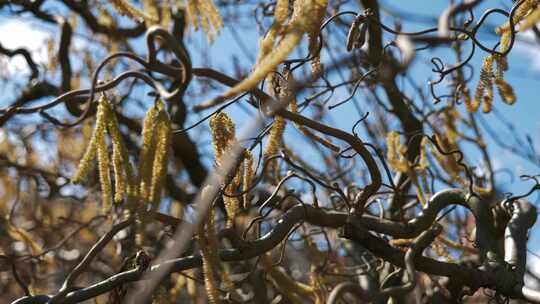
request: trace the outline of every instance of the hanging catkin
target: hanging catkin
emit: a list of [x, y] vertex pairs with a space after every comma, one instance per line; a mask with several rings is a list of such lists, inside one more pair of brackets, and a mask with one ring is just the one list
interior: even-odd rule
[[151, 24], [157, 22], [158, 20], [157, 16], [150, 15], [139, 9], [130, 4], [127, 0], [110, 0], [110, 2], [113, 7], [120, 15], [124, 15], [138, 22], [146, 21]]
[[[198, 230], [197, 240], [200, 247], [202, 260], [205, 287], [210, 304], [211, 303], [219, 304], [221, 301], [219, 296], [218, 283], [216, 279], [219, 271], [219, 257], [217, 256], [218, 248], [217, 236], [215, 231], [214, 212], [213, 208], [210, 207], [206, 219], [202, 220]], [[201, 190], [201, 200], [209, 200], [208, 195], [210, 188], [207, 186]]]
[[[221, 166], [223, 157], [226, 152], [230, 151], [232, 144], [236, 142], [235, 135], [235, 126], [232, 120], [225, 113], [221, 112], [214, 115], [210, 120], [210, 127], [212, 134], [212, 144], [214, 149], [216, 164], [217, 166]], [[230, 227], [233, 225], [233, 221], [238, 211], [240, 202], [237, 197], [233, 197], [229, 195], [224, 195], [223, 198], [227, 214], [227, 226]], [[239, 172], [236, 172], [233, 178], [225, 189], [226, 193], [231, 194], [235, 193], [240, 183], [240, 176]]]
[[168, 113], [166, 112], [164, 108], [161, 108], [157, 116], [156, 129], [156, 135], [155, 154], [153, 162], [152, 175], [149, 200], [151, 203], [154, 210], [158, 208], [163, 186], [167, 172], [167, 168], [168, 152], [171, 139], [171, 124]]
[[171, 124], [169, 116], [162, 101], [157, 101], [147, 112], [143, 124], [143, 129], [142, 134], [143, 140], [139, 158], [139, 183], [138, 196], [139, 204], [138, 208], [139, 220], [139, 225], [137, 235], [137, 242], [141, 245], [144, 241], [144, 233], [146, 225], [149, 219], [149, 210], [158, 210], [163, 186], [166, 176], [167, 170], [168, 152], [171, 139]]
[[221, 16], [217, 8], [212, 0], [187, 0], [187, 7], [186, 5], [189, 20], [195, 30], [198, 30], [200, 24], [207, 36], [209, 43], [212, 43], [215, 37], [218, 32], [223, 26], [223, 21]]
[[97, 152], [99, 176], [102, 194], [102, 201], [103, 213], [106, 214], [110, 210], [112, 201], [112, 188], [109, 168], [110, 162], [108, 153], [108, 149], [106, 141], [106, 120], [108, 116], [108, 106], [106, 105], [107, 101], [103, 98], [98, 105], [98, 127], [104, 131], [100, 131], [96, 139], [97, 145]]
[[253, 158], [252, 154], [249, 150], [245, 150], [244, 153], [244, 164], [243, 169], [244, 171], [242, 185], [243, 183], [243, 206], [246, 210], [250, 208], [250, 204], [249, 189], [250, 189], [253, 177]]
[[157, 123], [157, 117], [161, 106], [161, 102], [158, 102], [147, 111], [143, 124], [142, 137], [142, 145], [139, 157], [139, 195], [142, 203], [145, 204], [149, 202], [150, 189], [151, 185], [153, 162], [156, 150], [156, 136], [154, 136]]

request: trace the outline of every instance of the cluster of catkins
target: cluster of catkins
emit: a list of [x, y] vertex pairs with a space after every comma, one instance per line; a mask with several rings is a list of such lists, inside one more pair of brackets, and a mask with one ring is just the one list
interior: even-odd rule
[[[109, 215], [113, 199], [113, 190], [110, 172], [110, 166], [112, 166], [114, 175], [114, 199], [115, 203], [127, 202], [128, 209], [138, 215], [142, 222], [146, 221], [149, 211], [155, 211], [159, 205], [167, 170], [168, 153], [171, 139], [171, 122], [162, 102], [158, 101], [149, 109], [143, 122], [142, 143], [139, 158], [138, 175], [131, 163], [123, 141], [116, 116], [112, 106], [104, 94], [98, 102], [95, 126], [90, 141], [77, 170], [71, 180], [74, 183], [80, 183], [91, 170], [93, 161], [97, 157], [99, 177], [102, 194], [103, 213]], [[109, 135], [112, 146], [112, 164], [107, 142], [107, 134]]]
[[[480, 74], [480, 79], [475, 92], [473, 100], [471, 100], [468, 94], [464, 94], [464, 99], [468, 112], [476, 112], [480, 105], [483, 104], [483, 111], [487, 113], [491, 112], [493, 103], [493, 95], [494, 86], [496, 87], [503, 102], [511, 105], [517, 100], [512, 86], [503, 79], [504, 73], [508, 68], [506, 55], [512, 46], [512, 30], [510, 22], [508, 21], [495, 29], [496, 33], [500, 35], [499, 54], [491, 54], [485, 57]], [[519, 4], [512, 17], [512, 23], [517, 26], [516, 32], [523, 32], [529, 29], [537, 23], [540, 19], [540, 7], [536, 0], [525, 0]], [[493, 70], [494, 62], [496, 65], [495, 71]]]

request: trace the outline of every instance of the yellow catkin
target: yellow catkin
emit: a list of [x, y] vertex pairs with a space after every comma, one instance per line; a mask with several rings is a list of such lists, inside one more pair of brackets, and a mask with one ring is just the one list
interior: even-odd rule
[[484, 112], [490, 112], [493, 99], [493, 55], [489, 55], [484, 58], [483, 65], [480, 74], [480, 79], [475, 92], [473, 104], [475, 104], [473, 108], [475, 112], [477, 108], [483, 102], [483, 108]]
[[115, 19], [107, 9], [102, 3], [96, 2], [95, 7], [98, 13], [99, 17], [99, 21], [104, 25], [110, 27], [115, 27], [116, 23]]
[[482, 73], [480, 77], [480, 81], [484, 86], [484, 87], [488, 86], [490, 81], [493, 76], [493, 60], [494, 56], [490, 55], [484, 58], [482, 69], [483, 75]]
[[283, 135], [285, 129], [286, 123], [285, 119], [279, 116], [275, 116], [274, 122], [270, 131], [268, 143], [265, 153], [265, 157], [269, 157], [277, 153], [282, 145]]
[[140, 186], [139, 190], [139, 194], [143, 204], [149, 203], [150, 188], [151, 184], [153, 162], [155, 154], [156, 140], [155, 132], [156, 130], [157, 118], [159, 111], [162, 106], [161, 102], [158, 102], [147, 111], [143, 124], [142, 137], [142, 145], [139, 158], [139, 182]]
[[307, 33], [312, 33], [318, 31], [323, 18], [325, 13], [328, 2], [327, 0], [299, 0], [294, 2], [294, 6], [293, 17], [287, 27], [299, 27]]
[[244, 153], [244, 162], [243, 171], [244, 169], [243, 179], [242, 184], [243, 182], [243, 199], [244, 209], [247, 209], [246, 210], [250, 208], [250, 200], [249, 193], [248, 189], [250, 188], [252, 182], [253, 176], [253, 158], [252, 154], [249, 150], [245, 150]]
[[261, 39], [259, 47], [259, 54], [254, 69], [256, 69], [264, 58], [273, 51], [275, 44], [276, 40], [283, 30], [284, 25], [289, 13], [289, 0], [278, 0], [275, 7], [274, 16], [275, 16], [274, 21], [265, 36]]
[[164, 27], [168, 28], [171, 23], [172, 19], [172, 10], [171, 6], [170, 1], [163, 1], [161, 9], [161, 19], [160, 23], [162, 27]]
[[401, 144], [400, 137], [398, 133], [394, 131], [387, 133], [386, 143], [387, 145], [387, 161], [390, 166], [395, 170], [399, 172], [407, 172], [409, 169], [409, 165], [407, 160], [403, 156], [404, 148]]
[[475, 113], [479, 106], [479, 104], [475, 104], [471, 98], [470, 91], [468, 87], [464, 87], [463, 90], [463, 100], [465, 104], [466, 108], [469, 113]]
[[[283, 134], [285, 129], [286, 123], [285, 119], [279, 116], [275, 116], [274, 122], [270, 131], [268, 142], [264, 155], [265, 160], [266, 159], [278, 153], [283, 144]], [[269, 165], [268, 171], [269, 175], [276, 184], [280, 178], [279, 175], [279, 165], [278, 161], [274, 158]]]
[[[523, 31], [533, 26], [540, 18], [540, 7], [537, 7], [537, 0], [524, 0], [515, 11], [512, 20], [514, 24], [519, 26], [518, 31]], [[496, 70], [494, 83], [503, 101], [508, 104], [511, 104], [515, 103], [516, 99], [512, 86], [503, 79], [503, 74], [507, 67], [506, 57], [502, 57], [498, 55], [493, 55], [497, 63], [497, 70]], [[512, 32], [510, 28], [510, 22], [506, 21], [504, 24], [496, 28], [495, 32], [500, 36], [499, 51], [503, 53], [508, 52], [512, 38]], [[487, 91], [484, 97], [485, 104], [483, 108], [484, 112], [490, 112], [492, 108], [493, 98], [493, 80], [489, 83], [486, 83]], [[478, 89], [476, 94], [479, 95]]]
[[483, 106], [483, 112], [486, 113], [490, 113], [492, 109], [493, 105], [493, 80], [492, 77], [485, 88], [485, 93], [483, 101], [484, 101]]
[[[167, 149], [158, 148], [158, 142], [161, 141], [161, 145], [168, 145], [169, 138], [164, 137], [160, 138], [160, 128], [167, 119], [163, 103], [158, 100], [147, 112], [143, 122], [142, 139], [142, 145], [139, 158], [139, 168], [138, 183], [139, 187], [137, 193], [139, 219], [137, 232], [136, 236], [137, 244], [142, 245], [144, 241], [144, 233], [146, 225], [149, 219], [147, 211], [149, 206], [153, 209], [157, 208], [158, 194], [160, 194], [163, 183], [161, 174], [163, 174], [162, 170], [166, 171], [166, 167], [159, 167], [166, 159]], [[158, 154], [159, 156], [158, 163], [155, 163]], [[156, 171], [156, 164], [158, 167]]]
[[316, 76], [317, 77], [323, 74], [323, 67], [321, 63], [320, 55], [317, 55], [312, 59], [311, 64], [312, 75]]
[[414, 167], [409, 162], [406, 157], [406, 147], [400, 143], [400, 136], [397, 132], [393, 131], [387, 134], [386, 142], [387, 146], [387, 162], [390, 167], [399, 172], [406, 173], [409, 177], [416, 190], [418, 200], [422, 206], [426, 206], [427, 202], [425, 195], [419, 180], [419, 175], [422, 176], [427, 166], [426, 153], [424, 148], [421, 148], [420, 153], [420, 166]]
[[147, 13], [148, 16], [152, 18], [151, 23], [153, 24], [158, 22], [159, 20], [159, 16], [160, 8], [156, 0], [142, 0], [143, 7], [143, 11]]
[[232, 97], [238, 94], [251, 89], [257, 85], [262, 80], [282, 62], [283, 62], [292, 51], [299, 43], [304, 33], [301, 29], [293, 28], [286, 35], [270, 53], [262, 59], [257, 68], [245, 79], [222, 95], [227, 98]]
[[[228, 229], [234, 225], [234, 220], [237, 214], [239, 209], [240, 203], [239, 199], [236, 197], [230, 197], [224, 196], [223, 199], [227, 214], [227, 221], [226, 225]], [[232, 194], [236, 192], [234, 188], [235, 187], [230, 187], [230, 186], [226, 188], [227, 193], [228, 193]]]
[[89, 141], [87, 145], [87, 148], [72, 179], [71, 178], [72, 183], [81, 183], [83, 179], [87, 176], [89, 172], [92, 168], [92, 161], [96, 158], [97, 152], [97, 145], [99, 136], [105, 136], [106, 130], [106, 107], [102, 104], [103, 100], [101, 98], [98, 104], [95, 126]]
[[187, 0], [187, 10], [189, 17], [190, 22], [196, 31], [199, 27], [199, 24], [203, 29], [207, 36], [209, 43], [213, 42], [215, 36], [218, 32], [223, 26], [223, 21], [221, 16], [218, 10], [213, 1], [209, 0]]
[[499, 48], [501, 52], [506, 52], [510, 48], [511, 38], [511, 32], [509, 31], [502, 33], [500, 40], [500, 43]]
[[109, 168], [109, 161], [108, 150], [106, 140], [106, 134], [108, 111], [108, 101], [103, 98], [102, 97], [98, 103], [96, 124], [88, 147], [76, 173], [72, 180], [75, 183], [80, 182], [88, 173], [91, 167], [91, 163], [97, 153], [98, 163], [99, 177], [102, 193], [103, 210], [106, 212], [110, 209], [112, 198], [112, 189]]
[[218, 30], [224, 26], [223, 21], [218, 9], [217, 8], [213, 2], [214, 1], [208, 0], [202, 0], [202, 5], [210, 21], [213, 26], [214, 30], [217, 33]]
[[84, 154], [74, 175], [71, 179], [71, 182], [76, 184], [81, 182], [88, 174], [92, 168], [92, 161], [95, 159], [97, 151], [97, 133], [99, 129], [95, 128], [93, 132], [92, 136], [88, 144], [88, 146]]
[[[122, 155], [121, 145], [118, 138], [113, 138], [111, 132], [109, 131], [111, 135], [111, 140], [113, 143], [112, 161], [113, 165], [113, 169], [115, 184], [115, 188], [114, 201], [118, 203], [122, 201], [124, 197], [127, 186], [124, 166], [125, 159]], [[113, 123], [111, 123], [112, 117], [112, 113], [108, 110], [109, 114], [108, 124], [110, 130], [115, 127], [112, 127]]]
[[499, 55], [495, 55], [496, 67], [495, 78], [494, 82], [497, 88], [502, 100], [506, 103], [510, 105], [515, 103], [516, 99], [512, 86], [506, 82], [503, 78], [504, 77], [504, 73], [508, 68], [507, 58]]
[[289, 14], [289, 0], [277, 0], [276, 5], [274, 11], [275, 22], [282, 24], [285, 22]]
[[149, 200], [151, 203], [154, 210], [158, 207], [163, 187], [167, 172], [167, 164], [169, 147], [171, 139], [171, 124], [169, 116], [164, 108], [162, 108], [157, 115], [156, 132], [155, 156], [153, 161], [152, 176]]
[[115, 188], [114, 201], [119, 202], [124, 198], [127, 190], [131, 189], [129, 185], [133, 185], [135, 180], [133, 169], [129, 162], [129, 158], [121, 139], [121, 135], [115, 113], [105, 95], [103, 95], [98, 102], [96, 122], [89, 144], [77, 171], [72, 179], [72, 182], [80, 182], [87, 174], [91, 167], [91, 163], [97, 155], [99, 178], [101, 186], [104, 212], [106, 212], [110, 209], [112, 200], [112, 191], [111, 178], [109, 170], [109, 165], [110, 161], [106, 137], [107, 131], [110, 135], [113, 148], [112, 161], [115, 183]]
[[[234, 284], [228, 273], [221, 269], [221, 264], [217, 253], [219, 244], [214, 224], [214, 210], [210, 208], [206, 225], [206, 234], [204, 234], [204, 228], [200, 227], [199, 234], [203, 233], [200, 244], [203, 257], [203, 265], [204, 263], [204, 255], [207, 255], [207, 262], [203, 269], [206, 267], [205, 278], [205, 284], [209, 298], [213, 297], [213, 302], [216, 303], [220, 299], [214, 294], [216, 291], [214, 277], [218, 273], [226, 288], [230, 291], [234, 293]], [[236, 141], [235, 136], [235, 124], [225, 113], [221, 112], [213, 116], [210, 121], [210, 127], [212, 132], [213, 146], [215, 152], [216, 164], [221, 166], [222, 157], [229, 149], [232, 144]], [[223, 199], [227, 214], [227, 227], [232, 227], [236, 216], [238, 212], [240, 203], [237, 197], [231, 197], [224, 195]], [[235, 193], [239, 187], [240, 181], [240, 175], [238, 170], [230, 183], [225, 189], [225, 193]], [[201, 195], [205, 196], [206, 187]], [[207, 279], [211, 281], [206, 282]]]
[[215, 34], [210, 27], [209, 21], [208, 20], [204, 14], [205, 13], [203, 7], [202, 9], [201, 4], [198, 0], [198, 4], [199, 10], [201, 13], [200, 24], [203, 30], [206, 34], [208, 42], [211, 43], [212, 43], [215, 37]]
[[[216, 304], [221, 303], [218, 287], [218, 282], [216, 281], [217, 273], [219, 269], [219, 259], [217, 255], [218, 250], [217, 245], [217, 238], [215, 234], [214, 221], [214, 212], [211, 208], [208, 213], [208, 217], [205, 223], [203, 222], [200, 227], [198, 233], [198, 240], [201, 251], [201, 253], [203, 264], [203, 270], [205, 286], [210, 303], [214, 303]], [[206, 229], [203, 228], [206, 223]]]
[[504, 72], [508, 70], [508, 63], [507, 58], [497, 54], [493, 56], [496, 63], [495, 79], [502, 79], [504, 76]]
[[387, 158], [389, 162], [395, 159], [397, 152], [396, 143], [396, 137], [398, 137], [400, 135], [395, 132], [391, 132], [389, 133], [388, 133], [386, 138], [387, 152]]
[[284, 25], [289, 13], [289, 0], [278, 0], [275, 7], [274, 16], [274, 20], [270, 28], [260, 43], [259, 48], [260, 49], [257, 61], [255, 65], [255, 70], [260, 63], [268, 54], [272, 52], [275, 45], [275, 42], [279, 35], [282, 33]]
[[[201, 253], [202, 257], [204, 278], [205, 287], [210, 304], [211, 303], [217, 304], [221, 303], [219, 295], [219, 291], [217, 287], [217, 283], [215, 277], [214, 270], [211, 264], [212, 264], [209, 257], [209, 250], [205, 249], [201, 249]], [[201, 240], [202, 238], [198, 240], [202, 246], [206, 246], [206, 243]]]
[[[228, 117], [226, 113], [220, 112], [213, 116], [210, 121], [210, 126], [212, 134], [212, 142], [215, 154], [216, 164], [219, 167], [222, 163], [222, 157], [230, 148], [235, 141], [235, 126], [233, 121]], [[239, 209], [240, 202], [237, 197], [222, 196], [227, 213], [228, 220], [227, 221], [227, 227], [231, 227], [233, 225], [234, 219]], [[236, 172], [234, 178], [226, 188], [225, 191], [230, 194], [237, 192], [240, 181], [240, 176], [239, 172]]]
[[481, 104], [484, 92], [484, 85], [482, 81], [480, 81], [476, 89], [473, 101], [471, 104], [471, 105], [468, 110], [473, 113], [476, 112], [480, 105]]
[[212, 134], [212, 143], [215, 155], [216, 162], [220, 165], [222, 157], [225, 151], [227, 151], [235, 136], [235, 126], [233, 121], [229, 118], [227, 114], [223, 112], [219, 112], [213, 116], [210, 120], [210, 127]]
[[[108, 128], [113, 148], [113, 166], [115, 178], [115, 202], [121, 202], [125, 197], [127, 192], [132, 192], [131, 185], [135, 185], [135, 175], [133, 167], [129, 161], [129, 157], [127, 151], [123, 142], [118, 122], [113, 109], [109, 109]], [[128, 193], [128, 195], [132, 195], [134, 193]]]
[[[266, 159], [276, 154], [282, 146], [282, 141], [283, 135], [285, 128], [286, 122], [284, 118], [276, 115], [269, 134], [267, 146], [264, 153], [264, 158]], [[285, 88], [280, 86], [279, 80], [274, 73], [269, 73], [266, 79], [266, 83], [268, 84], [266, 89], [269, 95], [276, 97], [282, 97], [286, 95]], [[279, 179], [278, 164], [278, 160], [272, 160], [268, 166], [267, 174], [270, 179], [271, 177], [276, 184]]]
[[[101, 184], [103, 212], [105, 214], [110, 210], [112, 201], [112, 188], [110, 175], [109, 168], [110, 163], [107, 144], [106, 142], [105, 131], [98, 133], [97, 142], [97, 153], [99, 174], [100, 186]], [[105, 129], [106, 127], [106, 121], [102, 120], [102, 123], [97, 127]], [[106, 112], [98, 110], [98, 116], [104, 115], [106, 119]]]
[[[536, 0], [525, 0], [516, 10], [513, 16], [513, 23], [516, 24], [525, 16], [527, 15], [527, 14], [530, 10], [532, 8], [536, 5]], [[504, 24], [496, 28], [495, 32], [500, 35], [510, 31], [510, 24], [507, 20]]]
[[124, 15], [134, 20], [139, 22], [145, 20], [151, 23], [155, 23], [158, 21], [156, 17], [149, 15], [143, 11], [137, 8], [132, 5], [126, 0], [110, 0], [110, 2], [113, 7], [119, 14]]
[[323, 74], [323, 68], [321, 62], [320, 53], [317, 53], [319, 46], [319, 41], [318, 37], [320, 32], [320, 28], [325, 12], [323, 7], [319, 6], [314, 12], [314, 16], [313, 19], [314, 23], [309, 25], [307, 33], [309, 38], [309, 48], [310, 54], [315, 57], [311, 61], [311, 67], [312, 73], [315, 77]]
[[535, 25], [540, 21], [540, 6], [537, 6], [532, 12], [527, 15], [519, 25], [519, 31], [522, 32], [527, 30], [531, 28]]
[[515, 103], [516, 99], [512, 86], [502, 79], [495, 79], [495, 84], [501, 97], [504, 102], [510, 105]]
[[195, 0], [187, 0], [187, 4], [186, 7], [188, 18], [195, 31], [198, 31], [199, 26], [198, 21], [198, 16], [200, 15], [200, 11]]
[[276, 22], [274, 22], [266, 34], [261, 40], [259, 44], [259, 52], [256, 64], [254, 66], [254, 70], [258, 67], [264, 58], [274, 50], [275, 42], [282, 29], [282, 25]]

